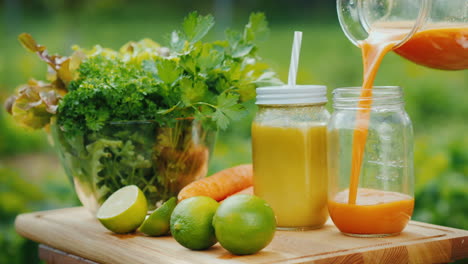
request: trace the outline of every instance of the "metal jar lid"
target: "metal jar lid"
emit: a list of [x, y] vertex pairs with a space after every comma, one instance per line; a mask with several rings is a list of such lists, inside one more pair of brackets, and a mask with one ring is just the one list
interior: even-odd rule
[[296, 86], [282, 85], [284, 86], [279, 86], [261, 87], [256, 89], [257, 96], [256, 97], [256, 105], [275, 105], [298, 104], [310, 104], [327, 103], [327, 87], [322, 85], [294, 85]]

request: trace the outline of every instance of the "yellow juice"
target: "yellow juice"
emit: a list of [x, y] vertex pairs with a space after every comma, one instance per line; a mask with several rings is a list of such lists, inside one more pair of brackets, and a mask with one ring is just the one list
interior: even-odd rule
[[303, 126], [287, 127], [262, 126], [254, 122], [252, 128], [253, 161], [254, 175], [254, 194], [265, 199], [273, 209], [277, 218], [278, 228], [305, 229], [319, 228], [325, 223], [328, 217], [327, 204], [327, 177], [326, 128], [325, 124], [312, 124], [308, 123]]

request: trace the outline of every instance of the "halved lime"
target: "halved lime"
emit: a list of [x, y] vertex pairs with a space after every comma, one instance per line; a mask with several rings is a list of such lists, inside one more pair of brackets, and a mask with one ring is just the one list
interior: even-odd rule
[[122, 188], [113, 193], [103, 204], [99, 209], [96, 216], [101, 223], [109, 230], [116, 233], [128, 233], [136, 230], [144, 220], [147, 213], [147, 201], [142, 191], [136, 185], [130, 185]]
[[175, 196], [165, 202], [150, 215], [143, 223], [140, 227], [139, 230], [147, 235], [152, 236], [160, 236], [168, 234], [170, 230], [170, 218], [173, 211], [177, 204], [177, 200]]

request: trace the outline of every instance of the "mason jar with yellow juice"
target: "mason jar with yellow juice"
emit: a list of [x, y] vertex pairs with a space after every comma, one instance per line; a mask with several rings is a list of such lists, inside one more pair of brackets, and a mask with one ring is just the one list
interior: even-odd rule
[[254, 171], [254, 193], [268, 202], [272, 207], [276, 215], [278, 229], [293, 230], [302, 230], [320, 228], [326, 221], [328, 217], [327, 204], [327, 123], [330, 115], [325, 106], [327, 99], [325, 86], [297, 85], [293, 87], [283, 86], [257, 88], [257, 104], [259, 108], [252, 126], [253, 167]]

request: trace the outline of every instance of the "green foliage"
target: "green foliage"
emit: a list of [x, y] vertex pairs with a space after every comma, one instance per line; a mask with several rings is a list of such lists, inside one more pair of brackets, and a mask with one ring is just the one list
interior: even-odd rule
[[[448, 137], [444, 142], [436, 141], [429, 137], [422, 137], [416, 143], [415, 163], [417, 164], [416, 169], [416, 204], [414, 218], [421, 221], [448, 226], [456, 227], [464, 229], [468, 229], [468, 220], [463, 212], [468, 212], [468, 151], [468, 136], [463, 135], [461, 139], [449, 139], [455, 137]], [[436, 151], [431, 153], [431, 149]], [[434, 144], [435, 141], [440, 145]]]
[[195, 12], [191, 12], [184, 20], [183, 25], [183, 29], [188, 41], [192, 44], [197, 42], [203, 38], [214, 25], [214, 18], [210, 15], [204, 17], [199, 15]]
[[[244, 30], [244, 37], [231, 37], [242, 35], [229, 30], [230, 41], [217, 41], [210, 43], [204, 43], [200, 41], [215, 24], [212, 16], [199, 16], [195, 11], [185, 18], [182, 31], [174, 31], [171, 36], [171, 53], [166, 55], [159, 52], [147, 59], [128, 59], [128, 48], [122, 48], [120, 53], [112, 52], [108, 55], [93, 56], [85, 60], [78, 69], [79, 78], [70, 84], [69, 92], [60, 103], [58, 110], [58, 123], [68, 135], [72, 136], [90, 131], [99, 131], [108, 121], [143, 120], [151, 120], [163, 125], [170, 125], [177, 118], [195, 117], [206, 122], [212, 120], [218, 128], [225, 129], [231, 120], [237, 120], [244, 115], [244, 108], [240, 103], [244, 100], [252, 99], [252, 96], [240, 96], [248, 93], [253, 94], [255, 87], [278, 81], [273, 74], [257, 57], [254, 41], [257, 33], [262, 34], [268, 30], [264, 14], [252, 14], [248, 23]], [[129, 56], [142, 56], [133, 47]], [[249, 46], [249, 48], [239, 52], [239, 46]]]
[[263, 37], [268, 30], [265, 16], [260, 13], [253, 13], [242, 34], [229, 30], [229, 41], [201, 42], [201, 40], [214, 25], [214, 19], [211, 15], [201, 16], [192, 11], [185, 19], [181, 31], [173, 31], [171, 41], [171, 51], [148, 39], [124, 45], [118, 52], [98, 46], [89, 51], [79, 49], [70, 57], [50, 56], [45, 47], [39, 44], [28, 34], [22, 33], [19, 38], [25, 48], [35, 53], [48, 64], [53, 73], [49, 78], [50, 83], [32, 81], [19, 89], [8, 105], [8, 110], [20, 124], [33, 128], [42, 128], [49, 124], [52, 117], [56, 114], [58, 125], [71, 137], [101, 130], [106, 123], [113, 121], [140, 120], [151, 120], [163, 126], [169, 126], [178, 118], [193, 118], [200, 119], [206, 123], [213, 122], [217, 128], [225, 129], [231, 120], [238, 120], [244, 113], [243, 100], [250, 100], [256, 87], [279, 82], [272, 71], [262, 63], [256, 53], [257, 49], [254, 41]]
[[142, 70], [141, 66], [133, 64], [126, 64], [122, 60], [110, 59], [103, 56], [96, 56], [82, 63], [78, 71], [81, 76], [85, 76], [71, 83], [70, 87], [70, 91], [62, 100], [59, 105], [58, 123], [69, 135], [73, 136], [91, 131], [99, 131], [108, 121], [131, 120], [151, 120], [159, 109], [155, 101], [163, 101], [157, 93], [156, 80], [151, 77], [151, 73]]

